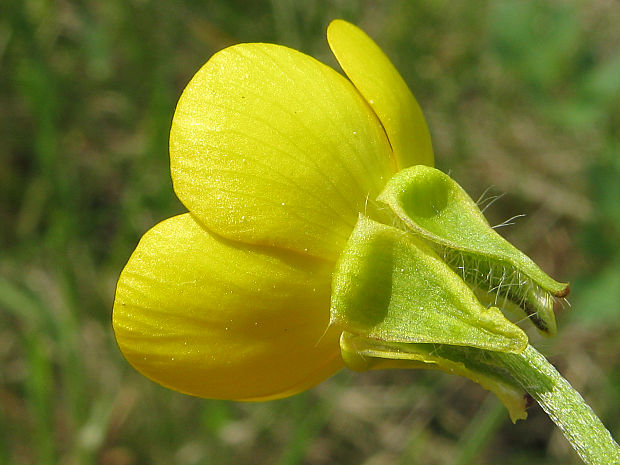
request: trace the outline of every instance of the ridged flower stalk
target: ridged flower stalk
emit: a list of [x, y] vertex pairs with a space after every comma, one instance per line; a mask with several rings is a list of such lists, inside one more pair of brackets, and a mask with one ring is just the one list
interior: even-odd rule
[[525, 391], [533, 397], [559, 428], [578, 454], [586, 464], [612, 465], [620, 463], [620, 448], [600, 420], [578, 392], [561, 375], [545, 357], [535, 350], [532, 346], [528, 346], [521, 354], [494, 353], [498, 360], [507, 370]]

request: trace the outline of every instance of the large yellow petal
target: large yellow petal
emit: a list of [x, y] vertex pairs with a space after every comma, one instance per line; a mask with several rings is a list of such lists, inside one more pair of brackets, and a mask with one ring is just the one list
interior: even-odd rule
[[280, 397], [308, 389], [342, 368], [337, 332], [328, 331], [331, 264], [294, 253], [258, 247], [239, 246], [210, 234], [187, 213], [164, 221], [145, 234], [122, 273], [117, 288], [113, 314], [114, 331], [122, 353], [135, 368], [149, 378], [167, 387], [200, 397], [246, 400]]
[[434, 158], [431, 140], [427, 125], [418, 103], [405, 82], [389, 59], [370, 37], [359, 28], [343, 20], [333, 20], [326, 31], [330, 48], [344, 71], [349, 78], [375, 111], [384, 127], [395, 154], [399, 169], [418, 164], [434, 166]]
[[187, 208], [209, 229], [228, 238], [255, 244], [270, 245], [329, 259], [336, 259], [368, 198], [375, 199], [395, 170], [388, 141], [376, 116], [348, 80], [332, 69], [304, 54], [282, 46], [267, 44], [240, 44], [217, 53], [198, 71], [181, 96], [173, 120], [170, 138], [171, 171], [175, 191]]

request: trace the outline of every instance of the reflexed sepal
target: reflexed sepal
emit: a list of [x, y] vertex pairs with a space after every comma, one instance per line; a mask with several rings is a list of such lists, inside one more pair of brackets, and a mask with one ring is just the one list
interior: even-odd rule
[[386, 204], [407, 228], [430, 244], [436, 252], [474, 288], [478, 288], [493, 295], [493, 304], [497, 305], [509, 300], [520, 307], [543, 334], [554, 335], [557, 329], [553, 309], [554, 297], [565, 297], [568, 292], [568, 285], [554, 280], [547, 275], [528, 257], [499, 235], [489, 224], [476, 204], [455, 181], [440, 171], [426, 166], [418, 165], [397, 173], [388, 183], [378, 200]]
[[527, 417], [528, 395], [517, 384], [505, 370], [493, 363], [494, 358], [488, 351], [474, 348], [435, 344], [397, 343], [388, 343], [345, 332], [341, 336], [340, 342], [343, 359], [349, 368], [358, 371], [364, 371], [372, 369], [400, 368], [407, 369], [435, 369], [463, 376], [479, 384], [484, 388], [494, 393], [506, 407], [513, 422]]
[[455, 272], [448, 267], [433, 251], [410, 233], [378, 223], [361, 216], [342, 253], [333, 275], [331, 306], [331, 325], [348, 332], [387, 342], [431, 343], [467, 346], [497, 351], [520, 353], [527, 345], [527, 337], [523, 331], [505, 318], [498, 308], [482, 306], [472, 291]]

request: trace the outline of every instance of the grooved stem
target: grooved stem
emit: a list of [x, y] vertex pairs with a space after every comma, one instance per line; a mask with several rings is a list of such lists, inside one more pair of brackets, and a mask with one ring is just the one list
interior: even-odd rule
[[585, 463], [589, 465], [615, 465], [620, 464], [620, 448], [616, 442], [597, 416], [576, 390], [559, 373], [547, 359], [529, 345], [522, 354], [499, 353], [495, 351], [494, 355], [504, 368], [508, 370], [513, 377], [541, 406], [559, 428]]

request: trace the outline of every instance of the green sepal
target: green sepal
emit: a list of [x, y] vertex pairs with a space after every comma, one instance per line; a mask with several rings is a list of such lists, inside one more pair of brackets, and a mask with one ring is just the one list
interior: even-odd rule
[[504, 300], [511, 301], [521, 307], [543, 334], [552, 335], [556, 334], [556, 324], [553, 309], [554, 297], [565, 297], [568, 292], [568, 284], [557, 282], [547, 275], [527, 256], [499, 235], [489, 224], [476, 204], [456, 182], [439, 170], [422, 165], [418, 165], [401, 171], [392, 177], [377, 200], [387, 205], [405, 227], [432, 245], [436, 252], [471, 285], [487, 291], [495, 296], [493, 304], [498, 305]]
[[332, 283], [331, 314], [330, 324], [352, 333], [387, 342], [431, 343], [467, 346], [497, 351], [519, 353], [528, 345], [527, 337], [521, 329], [506, 319], [498, 309], [481, 305], [472, 291], [455, 272], [448, 267], [430, 248], [412, 234], [371, 220], [361, 215], [335, 268]]
[[473, 348], [436, 344], [388, 343], [345, 332], [341, 336], [340, 342], [341, 352], [346, 365], [352, 370], [359, 371], [394, 368], [405, 369], [434, 369], [463, 376], [479, 384], [484, 388], [494, 393], [507, 409], [513, 422], [527, 418], [526, 408], [528, 403], [527, 394], [512, 378], [506, 371], [493, 363], [494, 358], [487, 351]]

